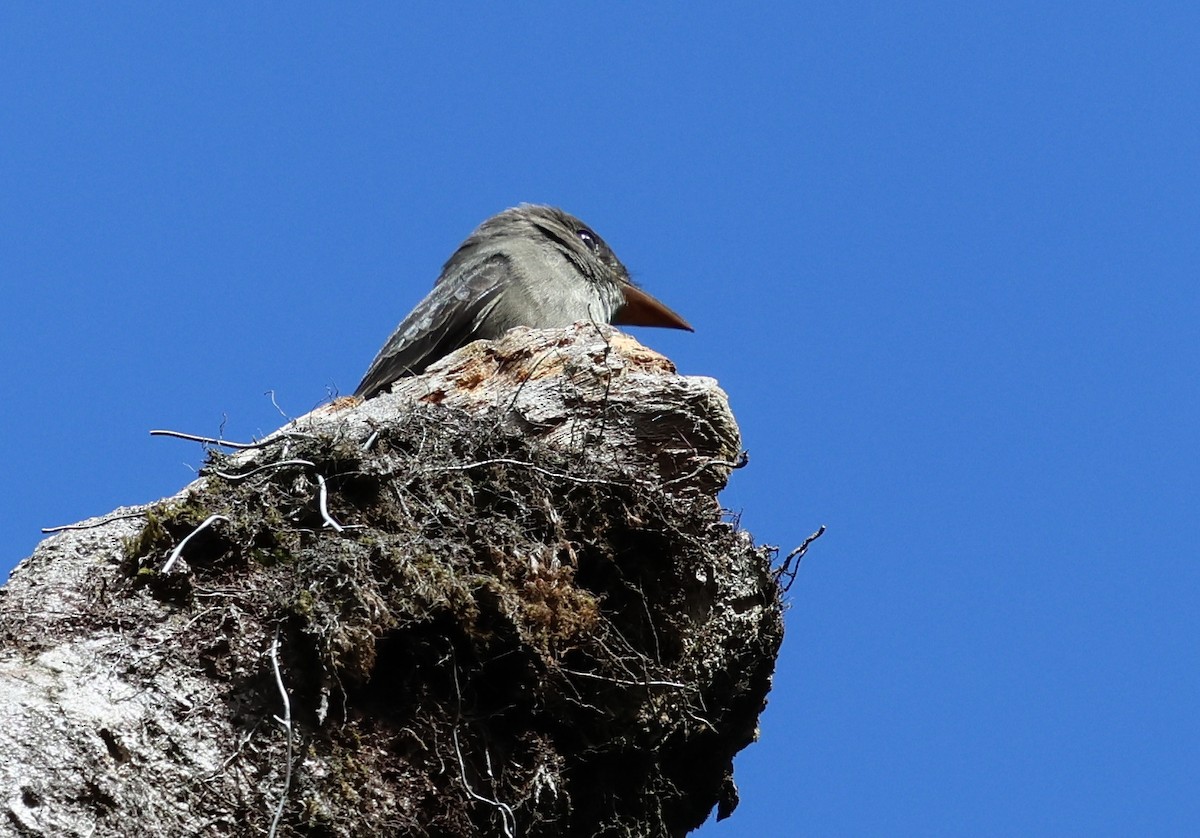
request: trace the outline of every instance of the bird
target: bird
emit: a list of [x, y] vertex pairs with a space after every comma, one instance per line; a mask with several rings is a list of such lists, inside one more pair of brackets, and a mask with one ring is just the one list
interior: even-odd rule
[[496, 339], [514, 327], [559, 328], [581, 321], [694, 330], [680, 315], [633, 283], [628, 271], [605, 241], [578, 218], [548, 205], [522, 204], [488, 218], [469, 235], [446, 262], [432, 290], [395, 329], [372, 362], [353, 395], [366, 400], [378, 394], [402, 377], [419, 374], [435, 361], [477, 339]]

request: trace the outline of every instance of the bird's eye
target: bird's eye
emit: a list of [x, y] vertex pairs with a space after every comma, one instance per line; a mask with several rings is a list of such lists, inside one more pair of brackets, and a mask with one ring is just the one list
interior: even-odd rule
[[600, 249], [600, 245], [599, 238], [591, 231], [586, 228], [582, 228], [577, 231], [577, 235], [584, 244], [594, 253], [598, 253]]

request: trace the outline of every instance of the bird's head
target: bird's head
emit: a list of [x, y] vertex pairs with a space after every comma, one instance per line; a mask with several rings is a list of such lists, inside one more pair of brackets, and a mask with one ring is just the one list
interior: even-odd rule
[[584, 277], [595, 284], [615, 286], [620, 290], [624, 303], [613, 316], [613, 324], [676, 328], [693, 331], [692, 327], [677, 313], [633, 283], [627, 269], [603, 238], [579, 219], [557, 208], [545, 205], [523, 204], [490, 217], [464, 243], [461, 250], [501, 241], [508, 237], [537, 238], [556, 250]]

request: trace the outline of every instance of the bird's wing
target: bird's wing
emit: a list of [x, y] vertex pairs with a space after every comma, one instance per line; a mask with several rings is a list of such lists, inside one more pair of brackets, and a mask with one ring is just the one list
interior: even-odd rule
[[431, 291], [398, 326], [376, 357], [353, 395], [365, 398], [375, 395], [401, 377], [418, 374], [432, 363], [474, 339], [475, 326], [495, 304], [509, 271], [508, 258], [500, 254], [494, 254], [463, 271], [459, 277], [442, 277]]

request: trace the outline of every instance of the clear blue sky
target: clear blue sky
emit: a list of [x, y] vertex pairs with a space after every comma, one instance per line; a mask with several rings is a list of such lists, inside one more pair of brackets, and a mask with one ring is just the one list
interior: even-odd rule
[[722, 497], [760, 541], [791, 547], [825, 523], [792, 591], [788, 630], [760, 741], [737, 759], [743, 806], [699, 835], [1200, 835], [1200, 281], [1200, 8], [1193, 3], [848, 3], [828, 7], [679, 4], [618, 13], [593, 6], [396, 4], [6, 4], [0, 11], [0, 348], [5, 368], [0, 568], [30, 552], [44, 527], [169, 494], [191, 479], [198, 448], [145, 435], [158, 426], [245, 439], [282, 423], [266, 391], [292, 416], [353, 387], [391, 328], [429, 288], [443, 260], [480, 219], [523, 200], [558, 204], [593, 224], [646, 286], [696, 325], [696, 334], [639, 331], [686, 373], [715, 376], [729, 393], [752, 459]]

